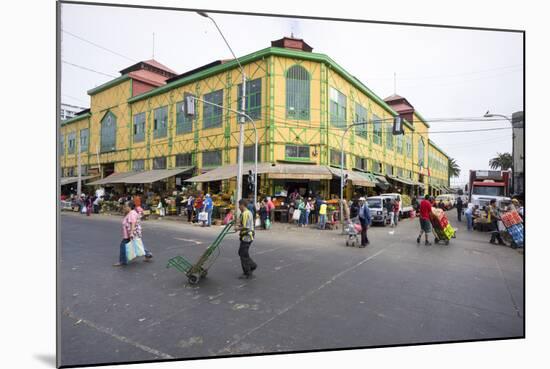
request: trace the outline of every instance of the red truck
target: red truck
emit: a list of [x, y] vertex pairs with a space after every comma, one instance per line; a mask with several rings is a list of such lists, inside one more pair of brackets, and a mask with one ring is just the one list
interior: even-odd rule
[[495, 199], [499, 207], [503, 207], [510, 202], [510, 180], [511, 178], [510, 171], [471, 170], [470, 171], [470, 176], [468, 190], [470, 204], [479, 206], [480, 208], [489, 205], [490, 200]]

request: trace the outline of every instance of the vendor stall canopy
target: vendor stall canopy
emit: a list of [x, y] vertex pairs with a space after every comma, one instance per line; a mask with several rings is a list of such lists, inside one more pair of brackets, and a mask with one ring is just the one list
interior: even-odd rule
[[91, 185], [99, 185], [123, 183], [124, 184], [143, 184], [156, 182], [194, 169], [193, 165], [188, 167], [184, 167], [172, 169], [153, 170], [137, 172], [114, 173], [107, 177], [87, 184]]
[[[291, 164], [260, 162], [257, 167], [257, 174], [267, 174], [268, 178], [273, 179], [308, 179], [313, 180], [330, 179], [341, 174], [340, 169], [326, 166], [299, 164]], [[206, 182], [229, 179], [237, 177], [237, 165], [233, 164], [217, 168], [203, 174], [190, 178], [184, 181], [195, 183]], [[363, 173], [346, 170], [343, 172], [348, 175], [348, 180], [351, 180], [353, 184], [358, 186], [373, 187], [375, 186], [374, 178], [367, 173]], [[243, 174], [245, 175], [254, 170], [254, 164], [245, 164], [243, 167]]]
[[[61, 186], [70, 184], [78, 182], [78, 177], [61, 177], [60, 180], [60, 184]], [[80, 179], [82, 182], [95, 177], [97, 176], [81, 176]]]

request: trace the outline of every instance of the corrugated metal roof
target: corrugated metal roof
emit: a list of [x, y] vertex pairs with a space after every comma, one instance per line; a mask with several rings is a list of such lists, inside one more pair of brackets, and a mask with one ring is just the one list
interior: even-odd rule
[[[353, 185], [357, 186], [370, 187], [375, 187], [376, 183], [372, 180], [370, 178], [367, 174], [355, 171], [344, 170], [344, 174], [348, 174], [348, 180], [351, 180]], [[334, 176], [340, 177], [341, 173], [341, 169], [329, 166], [328, 168]]]
[[88, 183], [88, 185], [100, 185], [116, 183], [125, 183], [121, 180], [132, 175], [136, 174], [136, 172], [121, 172], [119, 173], [114, 173], [102, 179], [92, 182]]
[[[75, 177], [61, 177], [60, 180], [60, 185], [65, 185], [78, 182], [78, 178], [77, 176]], [[81, 176], [81, 181], [84, 181], [93, 178], [98, 176]]]
[[126, 177], [120, 180], [124, 183], [131, 184], [139, 184], [152, 183], [186, 172], [194, 168], [192, 165], [188, 167], [184, 167], [172, 169], [161, 169], [153, 170], [138, 172], [134, 172], [132, 176]]
[[[302, 164], [289, 164], [262, 162], [258, 164], [258, 174], [268, 174], [269, 178], [276, 179], [332, 179], [332, 172], [325, 166]], [[189, 182], [208, 182], [232, 178], [237, 176], [237, 165], [235, 164], [216, 168], [208, 172], [195, 177], [190, 178], [185, 181]], [[254, 169], [254, 163], [247, 163], [243, 165], [243, 175]]]

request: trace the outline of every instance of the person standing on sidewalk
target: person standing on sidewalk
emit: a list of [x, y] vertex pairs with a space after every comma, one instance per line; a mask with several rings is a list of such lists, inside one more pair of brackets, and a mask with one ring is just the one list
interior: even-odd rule
[[431, 231], [431, 227], [430, 216], [432, 209], [432, 205], [430, 201], [429, 202], [430, 196], [425, 194], [425, 198], [421, 201], [420, 206], [420, 228], [421, 228], [419, 236], [417, 238], [417, 243], [420, 243], [423, 232], [425, 235], [425, 245], [431, 245], [428, 239], [428, 235]]
[[491, 236], [490, 243], [495, 244], [497, 240], [499, 245], [505, 245], [505, 244], [500, 234], [498, 227], [498, 222], [501, 218], [500, 217], [500, 212], [496, 205], [496, 200], [491, 198], [490, 203], [488, 210], [488, 219], [491, 225], [491, 232], [492, 230]]
[[461, 218], [462, 214], [463, 204], [462, 197], [460, 196], [458, 196], [456, 201], [456, 205], [458, 221], [461, 222]]
[[393, 218], [394, 226], [397, 227], [399, 220], [400, 205], [399, 200], [397, 197], [393, 202], [393, 212], [394, 220]]
[[206, 226], [209, 227], [210, 227], [212, 222], [213, 202], [211, 197], [210, 194], [206, 194], [206, 196], [204, 202], [204, 210], [207, 214], [208, 217], [207, 218]]
[[358, 214], [361, 225], [361, 247], [366, 247], [370, 243], [368, 239], [367, 232], [368, 227], [371, 223], [370, 210], [366, 201], [365, 197], [360, 197], [359, 202], [359, 210]]
[[324, 230], [326, 225], [327, 217], [327, 205], [326, 201], [322, 200], [319, 208], [319, 221], [318, 225], [319, 229], [320, 229]]
[[387, 211], [388, 217], [390, 220], [390, 224], [393, 229], [394, 225], [394, 207], [392, 199], [386, 198], [385, 201], [385, 207]]
[[311, 198], [308, 198], [306, 203], [305, 214], [305, 226], [309, 225], [310, 217], [310, 215], [311, 213], [314, 208], [313, 202]]
[[239, 207], [241, 214], [238, 225], [236, 226], [236, 230], [239, 231], [239, 236], [240, 244], [238, 252], [241, 262], [243, 273], [238, 279], [249, 279], [253, 278], [253, 271], [257, 268], [257, 264], [252, 260], [249, 254], [249, 250], [254, 238], [254, 221], [252, 213], [247, 207], [247, 202], [244, 198], [239, 201]]
[[473, 229], [473, 208], [472, 206], [468, 206], [466, 210], [464, 212], [467, 222], [467, 229], [468, 231], [472, 231]]
[[195, 197], [191, 194], [187, 197], [186, 203], [187, 219], [189, 223], [192, 221], [193, 217], [194, 198]]

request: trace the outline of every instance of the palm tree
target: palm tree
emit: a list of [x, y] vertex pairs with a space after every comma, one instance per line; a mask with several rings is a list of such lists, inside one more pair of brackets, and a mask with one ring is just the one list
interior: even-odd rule
[[448, 172], [450, 177], [459, 177], [461, 170], [459, 166], [454, 158], [449, 158], [448, 163]]
[[510, 153], [497, 153], [497, 156], [489, 160], [489, 166], [493, 169], [507, 170], [512, 168], [513, 162], [513, 161], [512, 157]]

